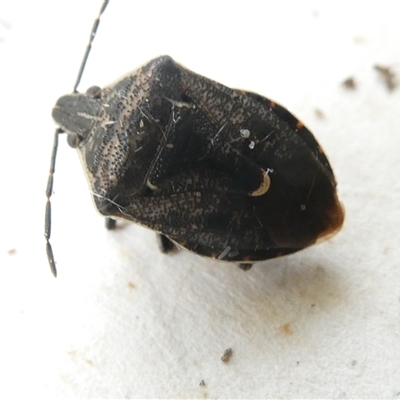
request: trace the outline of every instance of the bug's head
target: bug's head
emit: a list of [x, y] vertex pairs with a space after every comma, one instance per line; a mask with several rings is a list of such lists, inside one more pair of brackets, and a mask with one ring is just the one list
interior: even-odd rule
[[86, 93], [75, 93], [63, 96], [59, 98], [52, 112], [52, 116], [55, 121], [68, 135], [68, 142], [72, 148], [76, 148], [80, 142], [86, 139], [99, 115], [102, 107], [101, 100], [101, 88], [94, 86], [88, 89]]
[[[131, 96], [128, 92], [135, 78], [130, 75], [111, 85], [103, 88], [91, 87], [84, 93], [76, 93], [64, 96], [59, 99], [53, 109], [52, 115], [56, 123], [67, 133], [69, 145], [78, 151], [88, 180], [95, 204], [99, 212], [106, 216], [119, 216], [121, 208], [131, 203], [137, 192], [146, 189], [146, 176], [163, 135], [159, 127], [159, 122], [146, 117], [148, 113], [152, 115], [156, 112], [146, 100], [146, 93], [142, 96]], [[136, 86], [131, 90], [136, 90]]]
[[[110, 124], [108, 114], [111, 110], [104, 108], [109, 106], [104, 96], [104, 90], [96, 86], [92, 86], [84, 93], [74, 93], [62, 96], [57, 101], [52, 111], [52, 116], [55, 121], [67, 135], [67, 141], [70, 146], [78, 151], [96, 204], [100, 212], [108, 214], [106, 210], [109, 203], [102, 200], [110, 198], [112, 190], [115, 169], [109, 168], [109, 163], [114, 163], [115, 167], [121, 166], [121, 160], [115, 160], [112, 154], [107, 151], [108, 146], [103, 143], [110, 142], [107, 138], [108, 124]], [[111, 141], [115, 142], [115, 136]], [[115, 143], [110, 147], [116, 147]]]

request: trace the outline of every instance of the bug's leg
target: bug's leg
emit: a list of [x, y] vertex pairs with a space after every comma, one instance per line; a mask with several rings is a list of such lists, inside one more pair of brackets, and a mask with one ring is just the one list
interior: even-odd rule
[[253, 264], [251, 263], [239, 263], [238, 266], [241, 270], [246, 271], [247, 271], [251, 268]]
[[114, 230], [116, 227], [116, 220], [109, 217], [106, 217], [105, 220], [105, 225], [106, 229], [110, 230]]
[[163, 253], [168, 253], [172, 251], [176, 246], [175, 245], [168, 237], [160, 233], [157, 233], [157, 239], [160, 251]]

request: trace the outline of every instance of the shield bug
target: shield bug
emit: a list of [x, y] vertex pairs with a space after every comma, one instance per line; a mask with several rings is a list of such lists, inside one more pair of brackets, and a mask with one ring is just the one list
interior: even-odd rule
[[[55, 136], [56, 144], [59, 132], [67, 132], [69, 144], [79, 152], [97, 210], [106, 217], [133, 221], [159, 233], [161, 248], [167, 252], [176, 244], [202, 256], [238, 263], [243, 269], [248, 269], [254, 261], [265, 260], [298, 251], [337, 231], [343, 225], [344, 213], [337, 195], [334, 173], [321, 147], [309, 130], [286, 109], [274, 102], [254, 93], [232, 89], [197, 74], [178, 64], [169, 55], [156, 58], [110, 85], [102, 88], [95, 86], [82, 93], [75, 92], [59, 98], [51, 114], [59, 127]], [[50, 207], [48, 202], [46, 233], [49, 262], [55, 274], [55, 265], [49, 241], [50, 223]], [[55, 155], [54, 149], [50, 180], [52, 185]], [[109, 228], [114, 226], [113, 220], [108, 219]], [[47, 197], [52, 193], [48, 187]]]

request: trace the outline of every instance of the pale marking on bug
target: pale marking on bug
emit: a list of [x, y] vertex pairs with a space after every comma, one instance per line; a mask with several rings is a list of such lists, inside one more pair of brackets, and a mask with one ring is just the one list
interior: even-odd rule
[[263, 180], [261, 184], [258, 189], [249, 194], [252, 196], [257, 197], [255, 196], [260, 196], [266, 193], [268, 190], [270, 186], [270, 180], [269, 176], [267, 172], [263, 170]]

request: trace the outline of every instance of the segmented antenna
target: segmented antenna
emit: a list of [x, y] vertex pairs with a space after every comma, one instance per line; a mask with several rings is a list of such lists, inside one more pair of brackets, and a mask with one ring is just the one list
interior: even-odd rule
[[[45, 227], [46, 251], [51, 271], [56, 278], [57, 275], [57, 271], [52, 248], [50, 243], [51, 231], [51, 203], [50, 199], [52, 194], [53, 188], [54, 176], [57, 152], [59, 134], [64, 133], [64, 132], [61, 128], [57, 128], [54, 135], [49, 174], [47, 183], [46, 194], [47, 199], [45, 213]], [[77, 93], [77, 88], [81, 80], [92, 45], [94, 39], [99, 25], [101, 16], [105, 10], [110, 0], [103, 0], [103, 2], [99, 13], [93, 24], [91, 31], [90, 36], [79, 70], [73, 90], [74, 93]]]

